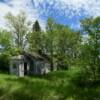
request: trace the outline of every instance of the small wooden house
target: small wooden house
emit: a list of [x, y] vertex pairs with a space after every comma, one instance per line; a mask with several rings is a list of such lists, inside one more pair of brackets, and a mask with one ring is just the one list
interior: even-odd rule
[[20, 55], [12, 57], [10, 63], [10, 73], [13, 74], [17, 75], [21, 77], [25, 76], [26, 75], [41, 74], [45, 74], [49, 72], [50, 72], [50, 65], [49, 61], [50, 59], [45, 55], [30, 54], [25, 52]]

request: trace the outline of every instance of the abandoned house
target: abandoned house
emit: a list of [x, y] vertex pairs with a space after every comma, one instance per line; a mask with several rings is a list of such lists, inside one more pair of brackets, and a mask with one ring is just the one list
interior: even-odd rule
[[25, 52], [23, 53], [22, 54], [11, 58], [10, 65], [10, 73], [13, 74], [17, 75], [18, 76], [22, 77], [26, 75], [41, 74], [45, 74], [49, 72], [50, 72], [50, 65], [49, 61], [50, 59], [45, 55], [30, 54]]

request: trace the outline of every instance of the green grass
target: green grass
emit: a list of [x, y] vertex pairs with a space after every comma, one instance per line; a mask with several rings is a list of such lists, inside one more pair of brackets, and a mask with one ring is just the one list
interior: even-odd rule
[[100, 84], [94, 84], [90, 82], [90, 83], [85, 80], [80, 79], [80, 76], [78, 71], [61, 71], [57, 72], [53, 72], [48, 74], [49, 75], [41, 76], [36, 76], [20, 78], [18, 77], [5, 74], [0, 74], [0, 100], [100, 100]]

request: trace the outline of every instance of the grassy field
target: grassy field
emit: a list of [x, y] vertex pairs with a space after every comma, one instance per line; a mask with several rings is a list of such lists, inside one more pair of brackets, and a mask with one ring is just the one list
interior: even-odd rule
[[0, 100], [100, 100], [100, 84], [96, 83], [94, 84], [90, 82], [90, 84], [85, 78], [81, 78], [78, 74], [78, 73], [71, 71], [62, 71], [58, 72], [54, 72], [47, 74], [49, 75], [41, 76], [36, 76], [20, 78], [18, 77], [5, 74], [0, 74]]

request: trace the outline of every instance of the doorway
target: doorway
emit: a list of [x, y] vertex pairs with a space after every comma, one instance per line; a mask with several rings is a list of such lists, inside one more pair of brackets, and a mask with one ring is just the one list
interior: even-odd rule
[[27, 75], [28, 74], [27, 69], [27, 63], [25, 61], [24, 66], [24, 75]]

